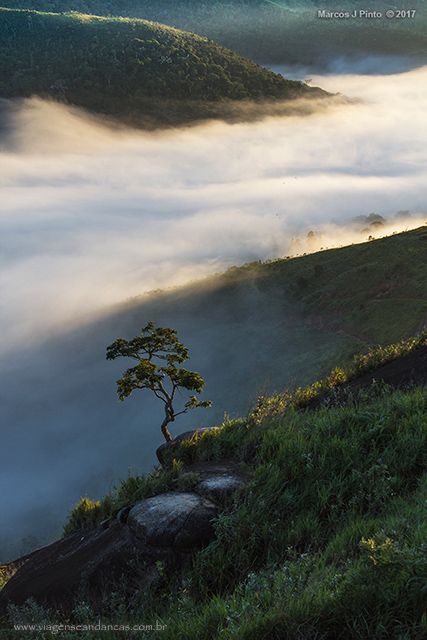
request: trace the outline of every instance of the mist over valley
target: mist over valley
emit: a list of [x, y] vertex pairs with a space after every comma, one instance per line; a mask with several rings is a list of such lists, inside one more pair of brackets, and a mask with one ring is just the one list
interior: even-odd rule
[[[353, 74], [350, 64], [333, 75], [319, 75], [311, 68], [312, 84], [349, 97], [352, 103], [330, 105], [309, 115], [269, 116], [256, 121], [231, 124], [211, 122], [189, 128], [148, 132], [117, 126], [74, 107], [34, 98], [3, 102], [0, 159], [2, 242], [2, 465], [2, 555], [3, 560], [57, 536], [69, 509], [82, 495], [101, 496], [129, 467], [148, 472], [156, 462], [155, 449], [160, 443], [161, 408], [148, 392], [136, 392], [124, 403], [117, 403], [115, 381], [129, 364], [105, 362], [105, 348], [119, 336], [130, 339], [149, 321], [175, 328], [190, 351], [189, 369], [201, 372], [207, 384], [201, 398], [214, 401], [213, 408], [179, 417], [171, 436], [193, 427], [220, 424], [225, 414], [247, 414], [264, 385], [272, 392], [315, 379], [321, 366], [326, 366], [345, 337], [300, 330], [303, 303], [289, 299], [274, 285], [273, 289], [232, 284], [226, 295], [211, 278], [182, 290], [130, 300], [147, 291], [177, 286], [251, 261], [263, 261], [366, 241], [371, 238], [425, 225], [427, 67], [396, 73], [359, 75], [360, 61]], [[31, 534], [39, 539], [26, 544], [20, 541]], [[415, 330], [423, 317], [415, 317]]]

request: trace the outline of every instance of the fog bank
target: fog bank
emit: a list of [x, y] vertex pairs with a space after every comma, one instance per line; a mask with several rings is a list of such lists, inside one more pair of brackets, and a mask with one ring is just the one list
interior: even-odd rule
[[7, 341], [22, 339], [26, 320], [31, 320], [31, 333], [46, 323], [46, 317], [64, 319], [75, 312], [93, 308], [161, 286], [178, 284], [237, 263], [286, 255], [291, 237], [306, 230], [332, 224], [341, 227], [357, 216], [374, 212], [388, 218], [401, 209], [424, 216], [425, 152], [426, 68], [394, 76], [343, 76], [313, 77], [313, 83], [362, 101], [307, 117], [271, 118], [252, 124], [211, 124], [175, 132], [147, 134], [129, 130], [114, 131], [77, 110], [35, 99], [25, 101], [11, 112], [1, 148], [0, 167], [2, 194], [2, 295], [7, 314]]
[[[282, 379], [275, 374], [283, 367], [283, 355], [299, 347], [292, 341], [292, 325], [273, 306], [265, 316], [266, 300], [250, 299], [240, 321], [225, 316], [217, 326], [206, 317], [162, 315], [108, 319], [105, 307], [150, 290], [179, 284], [245, 262], [307, 252], [423, 225], [425, 221], [427, 68], [395, 75], [377, 76], [343, 75], [313, 76], [312, 83], [355, 99], [351, 105], [338, 105], [310, 116], [270, 117], [258, 122], [235, 124], [210, 123], [189, 129], [152, 133], [112, 127], [76, 109], [32, 99], [15, 104], [3, 103], [0, 147], [1, 215], [1, 250], [2, 420], [2, 521], [7, 539], [41, 534], [60, 524], [70, 506], [83, 494], [102, 494], [116, 475], [125, 475], [128, 465], [149, 471], [159, 442], [157, 404], [133, 399], [118, 405], [114, 382], [127, 364], [105, 362], [105, 347], [119, 335], [127, 339], [150, 319], [178, 328], [193, 357], [188, 367], [202, 373], [207, 382], [204, 398], [216, 400], [215, 413], [197, 414], [177, 426], [178, 432], [191, 425], [214, 424], [223, 413], [236, 410], [230, 403], [230, 379], [223, 375], [225, 362], [234, 376], [244, 370], [240, 388], [251, 388], [247, 398], [241, 397], [239, 411], [249, 410], [256, 386], [272, 376], [276, 389]], [[71, 331], [73, 320], [85, 325], [85, 312], [97, 314], [100, 330], [93, 323], [87, 333]], [[261, 330], [272, 336], [280, 322], [280, 344], [258, 345]], [[244, 302], [236, 300], [235, 315]], [[232, 344], [233, 363], [227, 363]], [[141, 451], [141, 424], [145, 433]]]

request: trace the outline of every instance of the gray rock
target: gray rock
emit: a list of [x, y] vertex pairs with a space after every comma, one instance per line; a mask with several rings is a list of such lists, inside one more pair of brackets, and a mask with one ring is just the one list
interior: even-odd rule
[[129, 505], [121, 509], [117, 514], [116, 518], [119, 522], [124, 523], [126, 523], [128, 515], [132, 507], [133, 506]]
[[219, 475], [206, 478], [196, 486], [195, 491], [208, 495], [216, 500], [220, 500], [222, 497], [231, 495], [231, 494], [242, 486], [243, 481], [240, 477], [233, 475]]
[[[15, 573], [0, 593], [0, 617], [6, 613], [6, 608], [9, 603], [20, 605], [31, 598], [40, 604], [70, 612], [83, 596], [82, 587], [86, 590], [84, 596], [95, 609], [102, 609], [113, 591], [123, 588], [123, 578], [127, 581], [126, 596], [131, 598], [136, 591], [149, 588], [158, 577], [158, 563], [161, 562], [170, 572], [190, 562], [194, 549], [208, 543], [214, 536], [213, 519], [219, 514], [219, 509], [209, 498], [216, 500], [234, 491], [248, 480], [248, 474], [241, 471], [241, 462], [237, 459], [224, 459], [195, 463], [186, 467], [183, 476], [187, 473], [198, 476], [197, 492], [169, 492], [141, 501], [133, 506], [125, 506], [117, 515], [115, 520], [104, 520], [101, 527], [72, 533], [65, 538], [19, 559], [4, 567], [5, 573]], [[203, 429], [185, 433], [178, 437], [180, 441], [207, 430]]]
[[210, 501], [192, 492], [185, 493], [181, 492], [168, 492], [142, 501], [135, 505], [131, 510], [128, 516], [127, 523], [135, 536], [153, 546], [160, 547], [186, 548], [200, 546], [210, 541], [215, 536], [212, 521], [218, 514], [218, 507]]
[[228, 496], [245, 484], [249, 481], [250, 477], [247, 472], [242, 472], [242, 464], [240, 460], [235, 458], [227, 458], [229, 459], [214, 460], [199, 462], [186, 466], [182, 476], [183, 478], [187, 474], [198, 475], [199, 481], [194, 490], [199, 493], [210, 499], [221, 502], [223, 498]]
[[187, 560], [175, 553], [172, 558], [170, 549], [161, 549], [149, 547], [146, 543], [135, 536], [126, 525], [113, 520], [108, 529], [93, 529], [76, 532], [13, 563], [18, 569], [0, 593], [0, 617], [5, 614], [7, 605], [11, 603], [19, 606], [31, 598], [39, 604], [68, 611], [72, 610], [82, 596], [82, 587], [86, 586], [87, 592], [90, 596], [90, 604], [96, 607], [106, 600], [113, 591], [119, 589], [123, 575], [129, 575], [132, 560], [139, 563], [132, 576], [135, 590], [148, 588], [157, 574], [156, 568], [158, 560], [170, 566], [170, 563]]

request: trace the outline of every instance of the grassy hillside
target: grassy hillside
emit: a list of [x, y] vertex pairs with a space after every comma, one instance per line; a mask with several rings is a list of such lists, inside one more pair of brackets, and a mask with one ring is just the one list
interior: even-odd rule
[[[371, 385], [354, 394], [330, 395], [316, 411], [300, 411], [297, 400], [279, 413], [261, 405], [244, 420], [226, 421], [220, 429], [180, 448], [173, 463], [150, 476], [130, 477], [122, 482], [115, 495], [108, 496], [100, 506], [85, 500], [73, 514], [71, 527], [94, 525], [104, 515], [114, 515], [119, 506], [165, 490], [190, 489], [191, 477], [185, 478], [183, 463], [229, 457], [242, 459], [253, 479], [222, 506], [224, 510], [216, 522], [217, 539], [196, 555], [192, 566], [182, 574], [170, 574], [160, 565], [158, 579], [149, 592], [135, 593], [129, 605], [127, 594], [131, 584], [124, 576], [122, 588], [100, 613], [91, 610], [89, 593], [67, 621], [72, 624], [83, 624], [100, 619], [103, 624], [129, 625], [156, 620], [166, 626], [163, 634], [166, 639], [282, 639], [417, 640], [426, 637], [427, 575], [425, 504], [427, 497], [427, 390], [425, 385], [397, 391], [386, 385]], [[28, 621], [52, 624], [65, 621], [35, 605], [10, 609], [9, 623], [2, 622], [6, 638], [11, 624]], [[427, 348], [426, 333], [405, 347], [413, 353]], [[104, 633], [106, 638], [120, 638], [119, 632]], [[71, 640], [74, 632], [63, 632], [61, 637]], [[139, 632], [138, 638], [149, 638], [151, 632]], [[89, 631], [78, 636], [87, 640], [93, 637]]]
[[[152, 318], [161, 323], [168, 322], [180, 327], [191, 326], [193, 335], [200, 331], [209, 333], [211, 341], [217, 345], [217, 353], [211, 357], [218, 369], [224, 368], [221, 345], [228, 336], [224, 350], [245, 363], [244, 370], [230, 378], [228, 406], [232, 400], [233, 389], [246, 390], [253, 386], [254, 371], [267, 382], [269, 378], [275, 390], [295, 384], [308, 384], [337, 365], [348, 366], [354, 356], [380, 344], [386, 345], [416, 334], [427, 323], [427, 227], [421, 227], [412, 231], [349, 246], [264, 263], [253, 262], [190, 284], [184, 287], [142, 296], [118, 307], [106, 321], [123, 327], [122, 331], [133, 331], [140, 318]], [[247, 353], [247, 344], [252, 344], [252, 354]]]
[[281, 277], [286, 275], [292, 294], [304, 304], [305, 319], [319, 329], [337, 330], [372, 343], [390, 343], [402, 336], [412, 335], [424, 325], [427, 319], [427, 228], [423, 227], [413, 231], [355, 245], [321, 252], [268, 267], [273, 273], [278, 267]]
[[157, 21], [208, 37], [241, 54], [264, 64], [274, 64], [294, 62], [298, 64], [318, 64], [344, 56], [380, 54], [425, 55], [427, 10], [426, 0], [403, 0], [399, 4], [392, 0], [384, 0], [375, 4], [375, 11], [384, 13], [388, 9], [417, 11], [414, 18], [343, 20], [318, 19], [317, 10], [322, 7], [329, 10], [352, 11], [356, 8], [367, 8], [350, 0], [329, 0], [325, 2], [314, 0], [216, 0], [209, 2], [202, 0], [158, 0], [154, 3], [147, 0], [3, 0], [2, 6], [56, 12], [76, 11], [96, 15], [133, 17]]
[[223, 100], [251, 100], [274, 99], [286, 100], [327, 94], [296, 81], [289, 81], [222, 47], [209, 40], [162, 25], [141, 20], [120, 18], [103, 18], [79, 14], [55, 14], [33, 11], [0, 9], [0, 96], [10, 98], [38, 95], [64, 101], [108, 114], [137, 118], [141, 114], [155, 111], [161, 104], [163, 110], [182, 112], [207, 109], [214, 112], [213, 103]]
[[[427, 391], [425, 380], [427, 289], [427, 235], [425, 227], [362, 244], [274, 262], [248, 264], [174, 291], [153, 293], [144, 304], [137, 300], [116, 311], [123, 323], [125, 309], [138, 319], [168, 304], [170, 313], [178, 319], [184, 309], [188, 323], [198, 316], [206, 333], [208, 321], [221, 336], [231, 323], [236, 325], [236, 335], [252, 343], [243, 333], [253, 317], [254, 333], [263, 333], [265, 349], [275, 326], [278, 340], [267, 360], [271, 367], [273, 350], [280, 361], [279, 346], [285, 330], [277, 318], [290, 311], [295, 314], [292, 338], [301, 350], [295, 366], [309, 363], [310, 375], [330, 364], [333, 373], [308, 387], [267, 397], [261, 394], [255, 407], [241, 419], [224, 418], [221, 428], [181, 447], [172, 462], [150, 474], [132, 474], [118, 483], [99, 503], [85, 498], [72, 513], [65, 531], [94, 526], [106, 517], [113, 517], [121, 507], [166, 490], [191, 490], [194, 479], [185, 473], [185, 464], [228, 457], [242, 461], [252, 480], [234, 498], [224, 502], [224, 510], [216, 522], [217, 539], [195, 556], [193, 564], [185, 573], [169, 573], [162, 564], [152, 590], [136, 592], [130, 574], [102, 611], [91, 611], [90, 592], [69, 617], [70, 624], [82, 624], [101, 619], [104, 624], [134, 624], [158, 620], [166, 626], [165, 639], [219, 638], [361, 640], [420, 640], [426, 637], [427, 577], [426, 541], [427, 459]], [[394, 360], [398, 365], [405, 353], [419, 354], [423, 377], [397, 390], [383, 383], [370, 383], [360, 389], [343, 383]], [[35, 605], [10, 609], [8, 620], [1, 623], [4, 637], [13, 637], [12, 624], [27, 621], [49, 624], [64, 623], [64, 617]], [[345, 369], [354, 354], [367, 351], [370, 344], [386, 344], [417, 332], [419, 336], [404, 343], [373, 349]], [[87, 359], [93, 359], [91, 340], [80, 338]], [[243, 387], [229, 383], [237, 403]], [[281, 368], [287, 368], [286, 350], [281, 357]], [[254, 307], [263, 307], [263, 316], [254, 316]], [[105, 633], [106, 638], [122, 637], [114, 631]], [[89, 631], [78, 636], [86, 640], [94, 638]], [[60, 637], [71, 640], [74, 632], [64, 632]], [[220, 342], [209, 334], [217, 352]], [[139, 632], [138, 638], [150, 638], [150, 633]], [[247, 367], [240, 362], [241, 376]], [[96, 335], [103, 331], [98, 322]]]

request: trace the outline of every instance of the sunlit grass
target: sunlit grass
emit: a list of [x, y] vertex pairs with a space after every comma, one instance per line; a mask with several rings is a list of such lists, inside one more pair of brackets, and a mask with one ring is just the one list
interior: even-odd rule
[[[216, 523], [217, 539], [195, 556], [193, 566], [183, 574], [160, 577], [153, 589], [136, 595], [130, 608], [125, 593], [114, 593], [108, 610], [99, 616], [103, 622], [126, 623], [160, 620], [167, 625], [165, 635], [168, 639], [233, 638], [325, 638], [374, 639], [404, 638], [418, 640], [424, 636], [427, 601], [426, 509], [427, 489], [427, 389], [417, 388], [406, 392], [374, 387], [350, 402], [344, 398], [313, 413], [293, 407], [274, 419], [225, 421], [221, 429], [201, 437], [194, 448], [204, 451], [203, 455], [182, 447], [183, 458], [239, 454], [246, 460], [253, 479], [225, 508]], [[117, 487], [121, 503], [166, 486], [177, 488], [183, 464], [175, 461], [152, 478], [130, 476]], [[11, 608], [9, 621], [36, 619], [55, 621], [55, 615], [31, 604], [25, 608]], [[95, 614], [88, 603], [80, 603], [69, 619], [90, 621]], [[119, 638], [114, 632], [105, 632], [105, 638]], [[139, 638], [150, 638], [149, 632], [140, 632]], [[90, 640], [92, 634], [78, 636]], [[75, 638], [71, 633], [62, 637]]]
[[[347, 401], [354, 407], [388, 391], [380, 385], [374, 384], [370, 389], [360, 391], [356, 397], [340, 392], [341, 386], [357, 377], [374, 370], [427, 344], [427, 331], [425, 331], [417, 338], [384, 347], [379, 347], [354, 358], [353, 365], [347, 369], [335, 368], [325, 380], [313, 384], [305, 388], [298, 388], [294, 393], [288, 392], [271, 397], [259, 397], [256, 406], [246, 419], [225, 419], [220, 429], [183, 443], [166, 465], [150, 474], [135, 475], [130, 469], [127, 479], [119, 480], [110, 493], [99, 502], [94, 502], [85, 497], [75, 506], [64, 529], [64, 533], [89, 526], [95, 526], [105, 518], [114, 517], [125, 506], [168, 490], [188, 488], [188, 479], [182, 478], [183, 465], [208, 459], [219, 459], [239, 454], [244, 459], [252, 461], [254, 455], [251, 451], [259, 448], [261, 435], [266, 429], [268, 436], [268, 440], [274, 453], [279, 452], [282, 445], [283, 435], [279, 439], [278, 449], [274, 444], [273, 428], [282, 419], [286, 419], [288, 428], [296, 439], [294, 424], [290, 416], [294, 415], [296, 420], [301, 419], [298, 411], [316, 400], [322, 400], [326, 411], [335, 405], [340, 406]], [[288, 443], [293, 440], [285, 438], [284, 442]], [[369, 413], [364, 420], [369, 422]]]
[[[425, 333], [415, 339], [376, 349], [355, 359], [351, 370], [335, 369], [322, 384], [278, 398], [264, 399], [246, 419], [225, 419], [220, 428], [182, 445], [166, 465], [149, 475], [128, 474], [99, 504], [84, 497], [71, 514], [66, 531], [94, 525], [106, 517], [115, 517], [121, 507], [166, 490], [192, 490], [195, 479], [183, 474], [185, 462], [239, 456], [250, 479], [227, 503], [215, 523], [216, 539], [194, 556], [193, 564], [181, 574], [161, 570], [151, 589], [135, 593], [130, 605], [125, 586], [112, 595], [103, 612], [94, 612], [85, 600], [67, 617], [70, 623], [93, 620], [96, 615], [105, 624], [135, 624], [143, 620], [165, 623], [164, 637], [172, 640], [226, 638], [285, 639], [416, 640], [426, 637], [427, 583], [427, 387], [398, 390], [375, 383], [353, 395], [333, 393], [344, 382], [426, 345]], [[10, 607], [9, 621], [2, 624], [7, 639], [11, 623], [39, 620], [53, 622], [59, 616], [31, 603], [23, 607]], [[329, 391], [316, 411], [303, 409], [307, 400]], [[105, 632], [105, 638], [119, 638], [119, 632]], [[150, 632], [141, 631], [137, 638], [150, 638]], [[89, 630], [78, 638], [93, 640]], [[60, 637], [70, 640], [75, 637], [71, 632]]]

